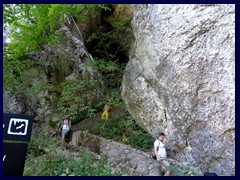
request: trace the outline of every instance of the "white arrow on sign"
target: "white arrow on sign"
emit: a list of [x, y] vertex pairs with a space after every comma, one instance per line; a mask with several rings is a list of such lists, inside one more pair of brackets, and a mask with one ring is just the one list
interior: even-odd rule
[[9, 125], [7, 133], [11, 135], [26, 135], [27, 133], [28, 124], [28, 120], [26, 119], [11, 118], [9, 124]]

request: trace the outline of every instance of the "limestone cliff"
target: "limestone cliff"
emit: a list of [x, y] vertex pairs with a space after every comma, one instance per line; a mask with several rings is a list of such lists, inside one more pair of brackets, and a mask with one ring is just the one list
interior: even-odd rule
[[136, 121], [150, 133], [155, 136], [160, 132], [166, 133], [166, 138], [169, 145], [173, 152], [176, 159], [183, 162], [189, 162], [196, 171], [201, 172], [212, 171], [220, 175], [230, 175], [235, 174], [235, 55], [235, 5], [170, 5], [158, 4], [160, 5], [132, 5], [133, 13], [133, 17], [132, 24], [136, 41], [130, 57], [130, 61], [127, 66], [122, 85], [122, 95], [127, 105], [129, 111]]

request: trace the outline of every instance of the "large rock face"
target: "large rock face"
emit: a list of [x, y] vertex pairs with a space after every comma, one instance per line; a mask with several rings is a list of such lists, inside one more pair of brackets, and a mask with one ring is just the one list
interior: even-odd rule
[[134, 34], [136, 41], [128, 63], [124, 77], [122, 88], [122, 93], [124, 100], [128, 106], [128, 110], [138, 123], [154, 136], [161, 132], [166, 133], [167, 142], [171, 148], [177, 160], [182, 161], [189, 162], [196, 171], [201, 172], [211, 171], [221, 175], [235, 175], [235, 5], [162, 5], [132, 5], [134, 15], [132, 23], [134, 30]]

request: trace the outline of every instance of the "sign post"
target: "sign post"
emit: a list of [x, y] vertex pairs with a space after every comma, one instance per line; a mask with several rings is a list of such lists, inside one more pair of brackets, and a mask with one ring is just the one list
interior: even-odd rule
[[34, 116], [30, 115], [14, 114], [10, 114], [4, 113], [3, 120], [3, 136], [5, 141], [3, 145], [4, 146], [3, 157], [3, 175], [6, 176], [21, 176], [23, 175], [24, 167], [26, 156], [27, 148], [27, 144], [30, 140], [31, 136], [32, 126], [34, 118]]

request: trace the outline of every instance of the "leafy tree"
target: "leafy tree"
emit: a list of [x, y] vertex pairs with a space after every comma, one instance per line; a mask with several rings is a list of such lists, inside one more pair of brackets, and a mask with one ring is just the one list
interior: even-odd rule
[[35, 52], [43, 49], [44, 45], [49, 43], [53, 43], [54, 39], [58, 36], [55, 31], [62, 26], [65, 22], [66, 17], [76, 18], [80, 20], [87, 17], [82, 13], [86, 8], [95, 10], [98, 9], [106, 9], [106, 5], [95, 5], [67, 4], [3, 4], [3, 15], [4, 29], [10, 29], [11, 32], [9, 36], [11, 40], [4, 48], [4, 89], [10, 91], [20, 90], [16, 92], [23, 92], [25, 86], [26, 76], [29, 76], [28, 72], [30, 68], [36, 66], [36, 63], [32, 62], [28, 59], [27, 59], [25, 55], [30, 52]]
[[[74, 21], [83, 20], [90, 15], [93, 19], [101, 16], [102, 11], [112, 11], [107, 5], [97, 4], [90, 5], [74, 4], [3, 4], [3, 13], [4, 29], [10, 29], [10, 33], [9, 38], [12, 40], [4, 46], [4, 56], [3, 60], [4, 70], [4, 90], [15, 95], [21, 94], [25, 96], [36, 98], [38, 94], [45, 91], [54, 92], [56, 97], [52, 97], [45, 98], [49, 104], [57, 103], [57, 107], [56, 111], [61, 117], [68, 114], [72, 120], [77, 121], [91, 116], [100, 109], [93, 107], [93, 101], [97, 101], [94, 86], [97, 80], [91, 79], [89, 75], [84, 77], [76, 81], [64, 81], [64, 77], [56, 83], [48, 83], [36, 80], [39, 75], [40, 70], [45, 62], [37, 62], [28, 58], [28, 54], [32, 52], [37, 52], [43, 50], [46, 45], [55, 43], [56, 38], [62, 37], [55, 32], [66, 23], [67, 17]], [[131, 36], [130, 19], [121, 19], [116, 22], [112, 23], [110, 28], [106, 29], [103, 25], [95, 24], [96, 31], [88, 38], [87, 42], [92, 43], [96, 41], [95, 45], [93, 49], [97, 53], [94, 59], [88, 66], [94, 67], [101, 73], [104, 78], [104, 82], [108, 88], [108, 94], [107, 99], [113, 105], [119, 107], [124, 108], [124, 104], [121, 98], [119, 87], [121, 86], [124, 64], [120, 64], [116, 55], [121, 51], [128, 49], [131, 43]], [[65, 64], [59, 63], [54, 64], [59, 69], [65, 68]], [[101, 106], [96, 102], [94, 106]], [[103, 86], [99, 85], [104, 91]]]

